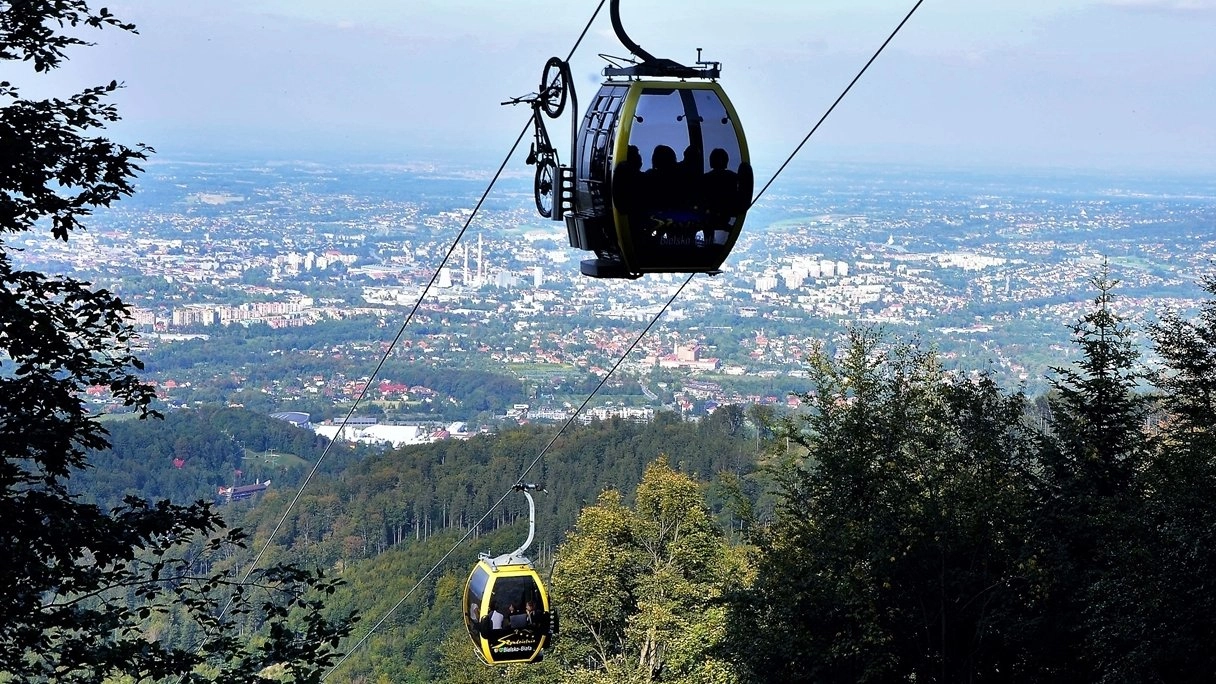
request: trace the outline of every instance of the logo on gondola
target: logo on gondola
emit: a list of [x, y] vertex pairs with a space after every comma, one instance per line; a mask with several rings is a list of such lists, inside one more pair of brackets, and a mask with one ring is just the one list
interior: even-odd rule
[[649, 232], [653, 239], [657, 239], [657, 243], [662, 246], [683, 247], [704, 246], [703, 236], [707, 226], [705, 219], [700, 213], [692, 212], [663, 211], [654, 213], [649, 216], [650, 222]]
[[492, 652], [498, 654], [529, 652], [535, 650], [539, 642], [539, 637], [533, 634], [517, 632], [499, 639], [491, 648]]
[[659, 244], [663, 246], [690, 246], [694, 244], [693, 238], [688, 236], [664, 234], [660, 236]]

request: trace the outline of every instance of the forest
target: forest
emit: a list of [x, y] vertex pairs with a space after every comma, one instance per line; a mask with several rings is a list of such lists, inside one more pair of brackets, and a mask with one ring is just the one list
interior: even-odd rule
[[[477, 552], [513, 549], [525, 533], [526, 510], [514, 499], [494, 505], [539, 453], [545, 454], [528, 478], [543, 483], [533, 555], [562, 617], [562, 631], [540, 664], [507, 668], [510, 680], [525, 681], [1199, 681], [1214, 667], [1203, 645], [1214, 636], [1208, 605], [1216, 541], [1210, 368], [1216, 361], [1216, 298], [1193, 320], [1169, 314], [1147, 331], [1166, 367], [1150, 371], [1140, 363], [1131, 327], [1111, 311], [1118, 285], [1104, 273], [1096, 276], [1093, 307], [1073, 328], [1075, 359], [1054, 371], [1051, 394], [1035, 398], [1002, 389], [988, 377], [945, 372], [934, 350], [861, 327], [838, 349], [820, 348], [806, 361], [813, 388], [788, 416], [764, 407], [724, 406], [699, 422], [664, 413], [648, 425], [615, 420], [568, 428], [533, 426], [385, 452], [336, 450], [293, 504], [304, 470], [299, 465], [259, 498], [222, 507], [227, 524], [249, 531], [256, 548], [269, 541], [267, 559], [330, 571], [341, 583], [321, 610], [328, 618], [358, 614], [350, 640], [363, 639], [331, 676], [340, 681], [484, 681], [488, 668], [477, 661], [460, 620], [460, 594]], [[127, 491], [193, 497], [182, 478], [223, 477], [241, 462], [232, 440], [255, 452], [279, 451], [313, 464], [325, 445], [309, 432], [238, 409], [208, 409], [110, 425], [114, 444], [75, 480], [110, 504]], [[198, 636], [171, 616], [153, 624], [162, 639], [189, 643]], [[238, 561], [227, 554], [213, 560], [216, 570]], [[174, 455], [189, 455], [186, 468], [172, 467]]]

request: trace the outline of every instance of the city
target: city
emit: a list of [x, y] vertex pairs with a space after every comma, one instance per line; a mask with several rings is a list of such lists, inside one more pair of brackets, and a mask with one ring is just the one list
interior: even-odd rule
[[[587, 415], [646, 417], [662, 407], [694, 415], [724, 403], [784, 403], [806, 388], [803, 364], [817, 343], [832, 344], [848, 326], [881, 326], [894, 338], [929, 342], [959, 372], [991, 372], [1007, 386], [1042, 392], [1049, 369], [1068, 360], [1069, 325], [1087, 310], [1094, 294], [1089, 282], [1106, 263], [1118, 281], [1116, 310], [1134, 327], [1153, 321], [1161, 309], [1192, 310], [1200, 300], [1199, 280], [1216, 254], [1216, 186], [1201, 180], [1056, 178], [1049, 185], [1037, 178], [852, 167], [793, 174], [753, 208], [738, 245], [718, 276], [696, 278], [673, 300], [650, 335], [636, 338], [681, 286], [683, 276], [669, 275], [619, 282], [583, 278], [576, 262], [588, 254], [568, 247], [562, 225], [534, 217], [522, 174], [504, 180], [456, 246], [452, 247], [485, 180], [460, 166], [410, 167], [173, 163], [151, 163], [134, 198], [99, 216], [67, 247], [38, 235], [19, 236], [20, 258], [35, 268], [65, 271], [118, 292], [128, 304], [146, 350], [162, 356], [191, 340], [201, 343], [231, 325], [285, 330], [344, 321], [367, 321], [364, 339], [270, 351], [285, 365], [294, 357], [313, 372], [267, 380], [217, 362], [150, 378], [171, 404], [182, 389], [220, 384], [227, 402], [249, 389], [271, 397], [283, 411], [304, 397], [346, 405], [366, 392], [374, 364], [417, 303], [393, 358], [414, 366], [479, 369], [522, 380], [532, 419], [565, 418], [578, 391], [554, 392], [550, 386], [583, 374], [602, 379], [634, 344], [605, 393], [610, 401]], [[367, 396], [389, 408], [443, 401], [434, 389], [379, 376]], [[452, 397], [445, 418], [475, 421], [477, 411], [458, 409], [463, 397]]]

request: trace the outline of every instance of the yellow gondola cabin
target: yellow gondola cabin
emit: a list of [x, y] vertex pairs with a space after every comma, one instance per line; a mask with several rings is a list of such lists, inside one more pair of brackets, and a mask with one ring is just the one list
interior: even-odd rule
[[538, 485], [520, 484], [514, 488], [527, 496], [529, 507], [529, 535], [523, 546], [511, 553], [493, 557], [482, 553], [467, 582], [463, 597], [463, 618], [477, 654], [487, 664], [529, 663], [539, 661], [557, 631], [556, 611], [552, 611], [545, 586], [529, 559], [523, 555], [533, 540], [535, 528], [535, 505], [529, 491], [538, 489]]

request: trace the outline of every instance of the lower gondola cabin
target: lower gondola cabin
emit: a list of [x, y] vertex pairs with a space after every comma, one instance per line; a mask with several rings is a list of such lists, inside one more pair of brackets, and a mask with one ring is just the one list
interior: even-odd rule
[[548, 594], [539, 576], [530, 564], [502, 564], [483, 556], [470, 575], [464, 593], [464, 622], [480, 658], [487, 664], [529, 663], [539, 661], [552, 638], [555, 628], [551, 615]]

